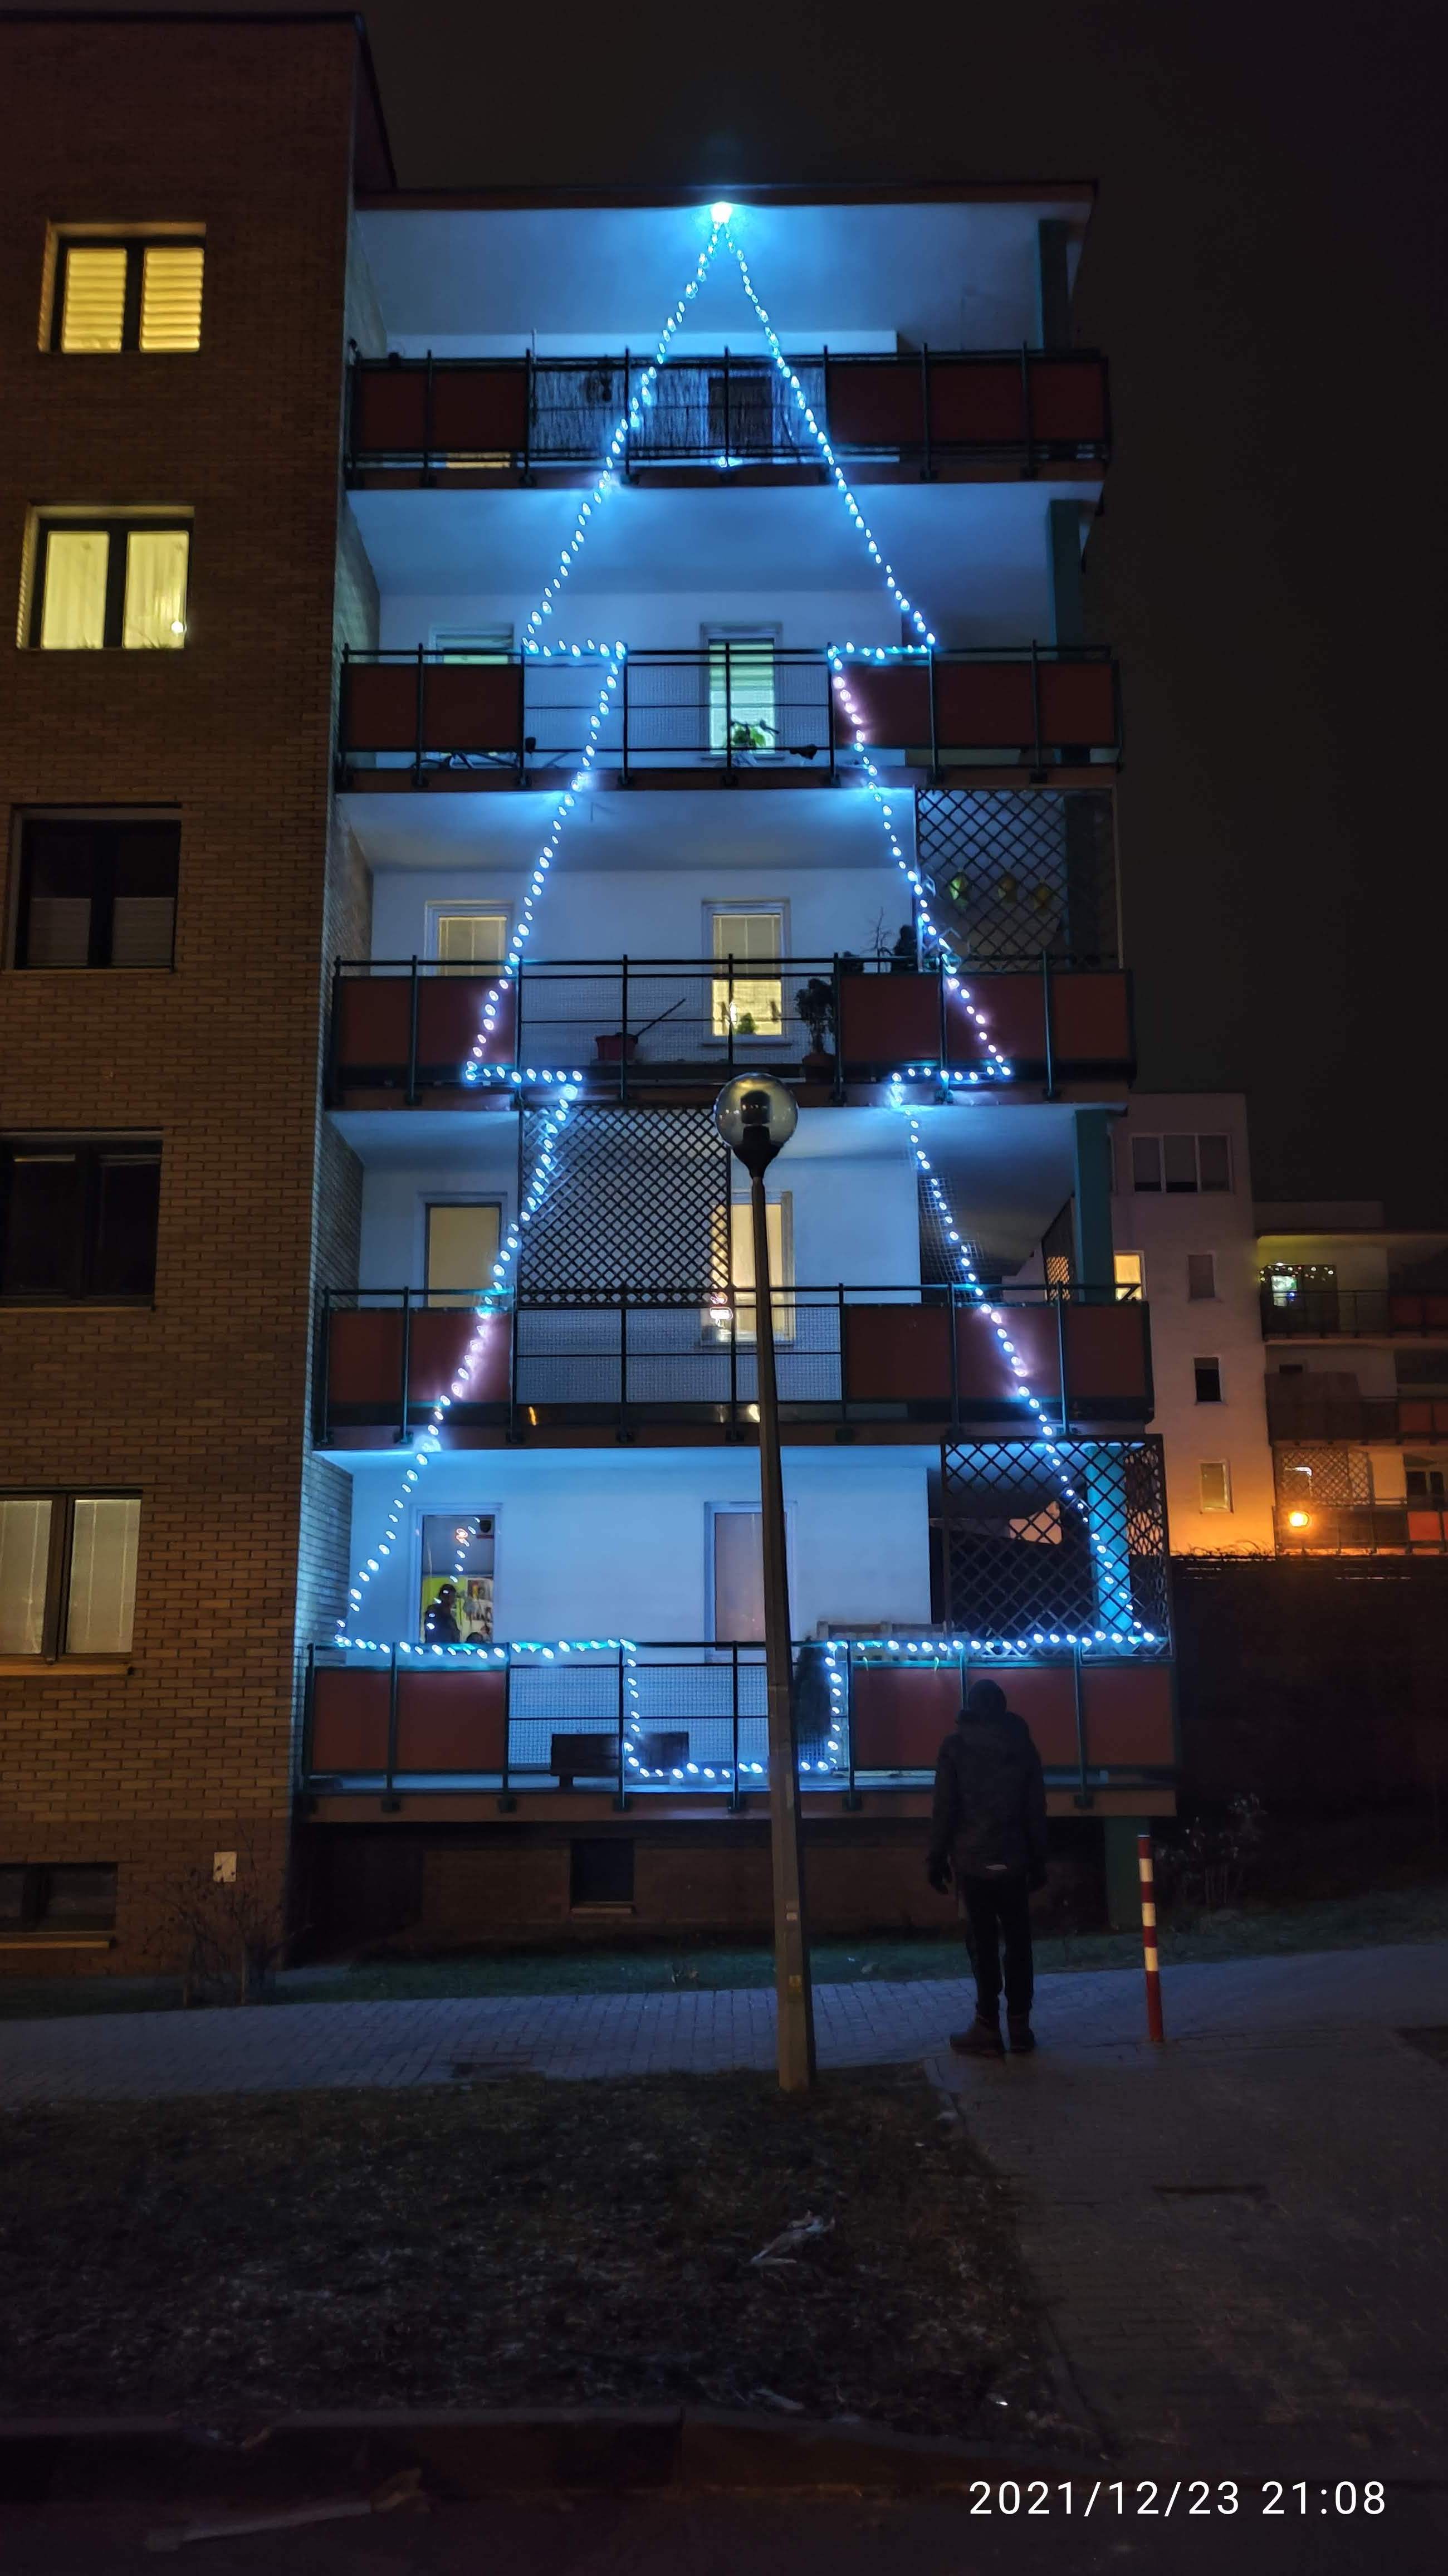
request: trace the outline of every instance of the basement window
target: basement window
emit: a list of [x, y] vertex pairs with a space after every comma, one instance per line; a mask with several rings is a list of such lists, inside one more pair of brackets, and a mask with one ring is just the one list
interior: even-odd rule
[[0, 1939], [47, 1934], [61, 1935], [112, 1931], [115, 1925], [117, 1873], [115, 1864], [0, 1864]]
[[621, 1836], [575, 1839], [570, 1845], [570, 1905], [573, 1910], [602, 1908], [632, 1909], [634, 1898], [634, 1841]]
[[148, 354], [194, 353], [199, 349], [205, 248], [200, 238], [157, 238], [118, 236], [63, 236], [56, 242], [48, 346], [61, 354], [102, 354], [132, 350]]

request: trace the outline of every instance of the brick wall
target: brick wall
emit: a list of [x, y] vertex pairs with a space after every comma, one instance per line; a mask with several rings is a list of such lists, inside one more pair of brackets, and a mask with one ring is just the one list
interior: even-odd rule
[[[108, 1859], [120, 1865], [116, 1968], [152, 1964], [164, 1948], [158, 1880], [253, 1829], [279, 1874], [284, 1850], [301, 1518], [319, 1568], [335, 1559], [336, 1492], [304, 1462], [318, 1109], [345, 282], [356, 37], [347, 23], [90, 22], [0, 26], [0, 368], [0, 591], [18, 597], [27, 512], [37, 504], [182, 504], [194, 512], [189, 634], [180, 653], [43, 654], [16, 649], [10, 608], [0, 614], [0, 805], [173, 805], [183, 821], [175, 972], [0, 975], [0, 1129], [140, 1129], [164, 1140], [155, 1311], [0, 1311], [0, 1483], [140, 1490], [143, 1506], [133, 1651], [124, 1669], [0, 1671], [0, 1860]], [[207, 228], [202, 347], [198, 355], [59, 357], [36, 345], [48, 223], [197, 221]], [[333, 900], [356, 915], [357, 871], [340, 843]], [[53, 1964], [8, 1952], [0, 1965]]]

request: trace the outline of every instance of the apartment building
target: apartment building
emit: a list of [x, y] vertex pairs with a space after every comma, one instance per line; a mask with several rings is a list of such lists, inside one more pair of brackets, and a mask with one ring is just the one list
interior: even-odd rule
[[[7, 82], [4, 491], [17, 612], [1, 737], [10, 830], [0, 1052], [0, 1712], [6, 1743], [0, 1864], [4, 1964], [133, 1968], [171, 1957], [177, 1877], [256, 1867], [322, 1940], [762, 1924], [769, 1900], [752, 1250], [710, 1104], [730, 1074], [766, 1070], [794, 1087], [800, 1123], [769, 1184], [809, 1896], [819, 1926], [937, 1920], [920, 1862], [933, 1756], [971, 1674], [999, 1672], [1038, 1735], [1054, 1815], [1119, 1855], [1176, 1793], [1167, 1541], [1269, 1524], [1241, 1105], [1139, 1100], [1114, 851], [1121, 692], [1109, 648], [1084, 635], [1080, 558], [1110, 456], [1106, 363], [1073, 343], [1070, 294], [1091, 208], [1087, 187], [747, 192], [673, 202], [398, 192], [354, 21], [16, 20], [0, 27]], [[1155, 1376], [1189, 1367], [1204, 1429], [1166, 1476], [1153, 1419], [1152, 1286], [1181, 1267], [1196, 1284]]]

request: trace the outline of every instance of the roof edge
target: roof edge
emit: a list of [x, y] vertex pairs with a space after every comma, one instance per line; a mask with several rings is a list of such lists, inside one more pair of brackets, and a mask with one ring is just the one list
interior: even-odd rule
[[724, 178], [660, 189], [542, 184], [468, 188], [409, 189], [357, 192], [360, 211], [508, 211], [622, 209], [690, 209], [726, 193], [737, 206], [1042, 203], [1093, 207], [1098, 189], [1095, 181], [994, 181], [938, 183], [888, 182], [751, 183]]

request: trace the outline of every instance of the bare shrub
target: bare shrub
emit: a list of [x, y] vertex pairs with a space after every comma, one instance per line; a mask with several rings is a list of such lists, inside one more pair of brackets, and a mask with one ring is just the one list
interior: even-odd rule
[[[163, 1883], [157, 1894], [161, 1914], [174, 1934], [182, 1958], [182, 2006], [198, 2002], [254, 2003], [263, 1995], [268, 1978], [285, 1955], [289, 1942], [284, 1893], [250, 1833], [241, 1833], [234, 1854], [217, 1855], [211, 1864], [199, 1863]], [[235, 1865], [229, 1874], [218, 1865], [224, 1861]]]

